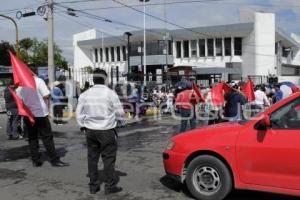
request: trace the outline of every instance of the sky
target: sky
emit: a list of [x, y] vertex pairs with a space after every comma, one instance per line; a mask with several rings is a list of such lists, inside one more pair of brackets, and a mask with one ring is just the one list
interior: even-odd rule
[[[154, 16], [164, 19], [177, 25], [189, 28], [194, 27], [230, 24], [243, 22], [243, 16], [256, 11], [272, 12], [276, 14], [276, 25], [286, 32], [292, 32], [300, 35], [300, 0], [150, 0], [146, 5], [146, 12]], [[136, 0], [54, 0], [55, 4], [54, 17], [54, 38], [55, 42], [63, 51], [63, 55], [68, 61], [71, 66], [73, 62], [73, 43], [72, 39], [74, 34], [94, 28], [105, 33], [104, 36], [115, 35], [122, 35], [125, 31], [130, 31], [143, 26], [143, 14], [127, 7], [123, 5], [130, 5], [135, 9], [143, 11], [143, 3]], [[24, 18], [16, 19], [16, 14], [17, 11], [25, 12], [36, 11], [38, 7], [45, 5], [46, 0], [0, 0], [0, 13], [15, 18], [19, 27], [20, 39], [28, 37], [42, 39], [47, 39], [47, 21], [45, 21], [43, 16], [38, 15]], [[15, 32], [14, 27], [11, 22], [0, 17], [0, 40], [15, 42]], [[178, 27], [174, 26], [150, 17], [146, 17], [146, 28], [159, 28], [178, 29]], [[76, 10], [76, 17], [67, 15], [67, 8], [71, 8]], [[105, 19], [112, 22], [104, 22]]]

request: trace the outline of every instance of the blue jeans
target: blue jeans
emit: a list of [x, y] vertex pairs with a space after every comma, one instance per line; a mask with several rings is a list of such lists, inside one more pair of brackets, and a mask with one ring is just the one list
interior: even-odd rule
[[190, 123], [190, 127], [191, 129], [195, 129], [196, 127], [196, 121], [195, 116], [192, 110], [193, 109], [180, 109], [181, 118], [181, 122], [180, 133], [185, 132], [187, 128], [188, 120]]

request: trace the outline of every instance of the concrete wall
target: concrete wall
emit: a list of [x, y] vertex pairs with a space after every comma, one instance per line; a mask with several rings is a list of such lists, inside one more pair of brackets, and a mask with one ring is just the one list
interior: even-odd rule
[[254, 74], [256, 75], [260, 75], [264, 76], [269, 75], [276, 75], [276, 70], [275, 41], [275, 15], [272, 13], [263, 13], [257, 12], [259, 13], [255, 13], [255, 23], [254, 27], [255, 43], [255, 50], [254, 48], [255, 57]]
[[81, 69], [84, 67], [89, 66], [93, 67], [94, 66], [93, 61], [93, 49], [86, 49], [80, 48], [77, 44], [78, 41], [93, 39], [95, 39], [97, 38], [97, 34], [96, 30], [92, 29], [87, 31], [76, 34], [73, 37], [74, 57], [74, 80], [80, 82], [81, 87], [83, 84], [83, 79], [89, 79], [86, 77], [82, 77], [85, 76], [84, 74], [80, 73], [80, 69]]

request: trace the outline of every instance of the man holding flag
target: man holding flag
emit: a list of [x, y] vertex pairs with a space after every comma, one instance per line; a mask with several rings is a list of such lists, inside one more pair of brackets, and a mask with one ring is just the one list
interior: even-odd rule
[[39, 167], [43, 164], [40, 158], [39, 151], [39, 145], [38, 136], [40, 135], [42, 139], [44, 145], [50, 158], [51, 164], [55, 167], [59, 167], [68, 166], [69, 164], [62, 162], [56, 152], [50, 122], [48, 117], [49, 113], [49, 104], [50, 92], [47, 87], [44, 81], [33, 74], [30, 70], [22, 61], [17, 58], [10, 52], [12, 66], [13, 68], [14, 84], [21, 87], [19, 94], [21, 98], [20, 100], [15, 94], [12, 89], [11, 92], [17, 102], [18, 108], [21, 115], [26, 116], [25, 122], [28, 134], [29, 144], [33, 165], [35, 167]]

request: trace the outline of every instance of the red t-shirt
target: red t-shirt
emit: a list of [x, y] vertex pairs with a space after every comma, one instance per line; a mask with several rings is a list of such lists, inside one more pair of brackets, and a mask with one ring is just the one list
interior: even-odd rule
[[185, 90], [181, 92], [177, 95], [176, 102], [176, 106], [183, 109], [192, 109], [193, 107], [193, 101], [194, 99], [195, 103], [199, 103], [199, 98], [197, 94], [196, 94], [194, 90]]

